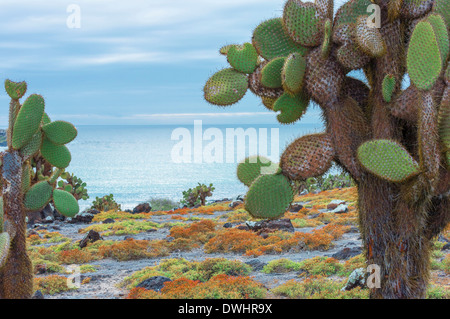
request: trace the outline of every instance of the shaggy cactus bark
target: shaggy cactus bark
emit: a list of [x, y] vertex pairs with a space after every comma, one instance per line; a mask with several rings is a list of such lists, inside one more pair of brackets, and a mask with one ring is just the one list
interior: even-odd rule
[[79, 210], [78, 202], [72, 194], [64, 190], [55, 188], [57, 180], [69, 164], [71, 159], [70, 152], [64, 144], [71, 142], [78, 134], [73, 124], [61, 121], [51, 121], [44, 111], [45, 105], [43, 97], [35, 94], [29, 96], [22, 105], [19, 101], [26, 93], [27, 86], [25, 82], [18, 83], [8, 80], [4, 83], [6, 91], [11, 98], [9, 120], [9, 125], [7, 133], [8, 150], [0, 153], [0, 183], [1, 187], [0, 200], [0, 298], [11, 299], [24, 299], [32, 297], [33, 289], [33, 271], [31, 261], [27, 254], [26, 243], [26, 213], [42, 210], [48, 203], [52, 202], [55, 208], [62, 214], [69, 217], [75, 216]]
[[[247, 87], [262, 100], [264, 106], [279, 113], [276, 119], [283, 124], [294, 123], [303, 116], [311, 99], [321, 107], [326, 129], [323, 133], [301, 137], [287, 148], [281, 158], [278, 171], [254, 177], [254, 169], [262, 167], [253, 156], [239, 165], [238, 176], [249, 188], [244, 205], [251, 215], [261, 218], [278, 218], [283, 215], [292, 200], [296, 183], [325, 173], [333, 162], [349, 173], [357, 185], [360, 226], [368, 265], [377, 264], [381, 269], [381, 288], [371, 288], [371, 298], [424, 298], [428, 284], [431, 242], [450, 222], [449, 194], [450, 190], [450, 78], [449, 53], [450, 2], [446, 0], [349, 0], [333, 15], [333, 0], [321, 0], [305, 3], [299, 0], [289, 0], [285, 5], [282, 18], [265, 21], [255, 29], [252, 43], [259, 56], [256, 68], [227, 69], [214, 75], [205, 87], [205, 99], [213, 104], [224, 106], [234, 104], [244, 96]], [[380, 28], [374, 27], [369, 18], [368, 7], [374, 4], [380, 7]], [[348, 75], [352, 70], [361, 70], [365, 77], [364, 82]], [[410, 86], [403, 91], [401, 85], [406, 75], [411, 79]], [[250, 64], [242, 61], [231, 66]], [[250, 177], [242, 175], [248, 171], [253, 173]], [[229, 47], [220, 53], [227, 55]]]

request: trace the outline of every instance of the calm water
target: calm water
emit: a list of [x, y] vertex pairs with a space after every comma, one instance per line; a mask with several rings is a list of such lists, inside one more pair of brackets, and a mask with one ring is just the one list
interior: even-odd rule
[[[112, 193], [118, 203], [122, 204], [122, 209], [132, 208], [139, 203], [154, 197], [164, 197], [179, 201], [182, 197], [182, 191], [195, 186], [199, 183], [214, 183], [215, 189], [212, 199], [236, 196], [246, 192], [246, 187], [238, 181], [235, 173], [237, 163], [241, 158], [237, 159], [232, 163], [225, 163], [226, 149], [223, 149], [224, 154], [222, 163], [193, 163], [194, 159], [192, 153], [192, 163], [174, 163], [171, 155], [172, 149], [179, 141], [171, 139], [172, 133], [178, 126], [78, 126], [78, 138], [68, 145], [72, 155], [72, 161], [68, 169], [87, 183], [90, 199], [79, 202], [82, 209], [87, 208], [95, 197]], [[271, 128], [279, 128], [279, 153], [296, 138], [305, 134], [320, 131], [322, 125], [308, 125], [302, 124], [290, 126], [250, 126], [257, 130], [267, 128], [269, 143]], [[216, 126], [226, 140], [226, 129], [234, 126]], [[278, 154], [271, 154], [270, 144], [267, 145], [269, 158], [278, 161]], [[194, 126], [184, 126], [193, 136]], [[203, 146], [209, 145], [210, 141], [204, 141]], [[209, 128], [203, 125], [203, 133]], [[237, 127], [248, 128], [242, 125]]]

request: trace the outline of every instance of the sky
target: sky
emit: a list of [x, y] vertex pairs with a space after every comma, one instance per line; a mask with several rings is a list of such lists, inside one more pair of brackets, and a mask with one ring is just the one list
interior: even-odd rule
[[[252, 33], [255, 27], [264, 20], [281, 16], [285, 0], [132, 0], [126, 1], [104, 0], [0, 0], [0, 80], [28, 81], [28, 94], [35, 93], [43, 95], [46, 101], [46, 111], [53, 120], [66, 120], [78, 125], [131, 125], [192, 124], [194, 120], [202, 120], [207, 124], [276, 124], [276, 114], [267, 111], [261, 104], [259, 99], [249, 92], [238, 104], [224, 108], [215, 107], [204, 101], [202, 89], [208, 78], [217, 71], [228, 66], [226, 58], [218, 53], [218, 49], [226, 44], [251, 42]], [[7, 112], [9, 99], [5, 91], [0, 90], [0, 101], [4, 111], [0, 112], [0, 126], [7, 126]], [[311, 106], [301, 123], [315, 123], [320, 121], [320, 109]]]

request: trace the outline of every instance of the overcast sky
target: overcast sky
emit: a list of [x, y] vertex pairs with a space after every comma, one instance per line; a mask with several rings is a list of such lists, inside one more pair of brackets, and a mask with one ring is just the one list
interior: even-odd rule
[[[202, 119], [207, 123], [212, 123], [276, 124], [275, 113], [269, 113], [250, 92], [236, 105], [226, 108], [213, 107], [203, 100], [202, 89], [205, 82], [214, 72], [227, 66], [226, 58], [218, 54], [218, 49], [225, 44], [249, 42], [254, 28], [262, 21], [282, 15], [283, 0], [69, 0], [0, 0], [0, 78], [2, 82], [7, 78], [17, 81], [27, 80], [29, 89], [28, 93], [39, 93], [45, 97], [47, 111], [52, 118], [69, 120], [78, 125], [89, 124], [190, 124], [195, 119]], [[75, 11], [67, 12], [74, 3], [80, 8], [80, 28], [68, 28], [67, 21]], [[6, 125], [8, 99], [5, 92], [1, 89], [0, 101], [4, 111], [0, 113], [0, 125]], [[311, 123], [319, 120], [319, 108], [312, 108], [302, 121]]]

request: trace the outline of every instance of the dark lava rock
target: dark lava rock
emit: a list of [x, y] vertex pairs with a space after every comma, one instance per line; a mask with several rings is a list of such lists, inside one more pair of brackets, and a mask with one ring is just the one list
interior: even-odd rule
[[115, 220], [111, 218], [108, 218], [106, 219], [101, 223], [106, 224], [110, 224], [115, 223]]
[[229, 206], [231, 208], [235, 208], [241, 204], [243, 203], [240, 201], [234, 201], [230, 203]]
[[318, 214], [309, 215], [305, 218], [309, 219], [314, 219], [320, 216], [322, 214], [320, 213], [316, 213]]
[[160, 276], [153, 276], [143, 281], [136, 286], [136, 288], [144, 288], [148, 290], [153, 290], [158, 292], [164, 287], [164, 283], [172, 281], [172, 280], [166, 277]]
[[331, 256], [332, 257], [339, 260], [346, 260], [356, 256], [362, 253], [362, 248], [360, 247], [354, 247], [352, 248], [345, 248], [336, 253]]
[[73, 218], [70, 221], [70, 223], [74, 224], [75, 223], [82, 223], [87, 224], [91, 223], [94, 217], [94, 214], [92, 214], [86, 211], [87, 212], [82, 212], [78, 214]]
[[90, 230], [86, 237], [80, 241], [79, 246], [81, 248], [87, 247], [88, 243], [92, 243], [97, 241], [99, 240], [103, 240], [99, 233], [93, 230]]
[[138, 205], [133, 209], [132, 214], [145, 213], [149, 213], [151, 211], [151, 207], [149, 203], [143, 203]]
[[260, 271], [268, 264], [263, 262], [258, 259], [253, 259], [246, 262], [245, 262], [246, 264], [251, 266], [254, 270], [255, 271]]
[[263, 229], [266, 231], [269, 230], [269, 232], [271, 231], [275, 231], [280, 230], [290, 232], [295, 232], [295, 230], [290, 219], [277, 219], [279, 220], [274, 220], [264, 221], [253, 223], [247, 223], [247, 225], [251, 230], [255, 231], [259, 231]]
[[222, 226], [225, 228], [232, 228], [232, 224], [230, 223], [226, 223]]

